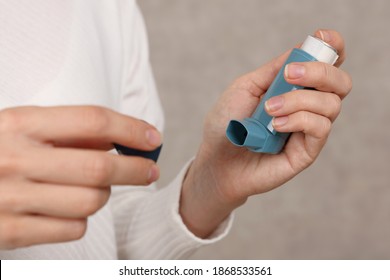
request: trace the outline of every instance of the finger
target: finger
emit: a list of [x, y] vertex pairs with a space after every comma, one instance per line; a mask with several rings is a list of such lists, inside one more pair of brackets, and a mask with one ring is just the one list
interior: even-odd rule
[[266, 92], [268, 88], [291, 52], [291, 50], [289, 50], [274, 59], [263, 66], [259, 68], [254, 71], [242, 76], [236, 80], [234, 82], [231, 86], [231, 88], [236, 89], [243, 89], [250, 92], [254, 97], [260, 98], [262, 94]]
[[[64, 148], [55, 148], [51, 149], [45, 148], [34, 148], [29, 151], [31, 155], [27, 157], [20, 165], [20, 172], [30, 179], [35, 181], [69, 185], [103, 187], [111, 185], [147, 185], [158, 179], [159, 174], [159, 170], [156, 164], [151, 160], [138, 157], [125, 157], [98, 151], [92, 151]], [[35, 159], [39, 158], [40, 164], [30, 159]]]
[[[281, 55], [271, 61], [265, 65], [252, 72], [253, 81], [261, 88], [266, 90], [270, 85], [278, 72], [283, 65], [290, 54], [291, 53], [291, 49]], [[327, 43], [337, 50], [339, 57], [335, 65], [338, 66], [344, 62], [345, 58], [345, 43], [343, 38], [339, 32], [332, 30], [325, 29], [321, 29], [316, 31], [314, 35]], [[299, 44], [294, 47], [300, 47]]]
[[53, 243], [64, 242], [79, 239], [85, 234], [87, 223], [85, 219], [64, 219], [41, 216], [34, 216], [30, 215], [26, 216], [20, 215], [1, 215], [0, 218], [1, 221], [0, 226], [0, 249], [13, 249], [37, 244], [48, 243]]
[[288, 154], [294, 154], [298, 153], [301, 157], [307, 157], [302, 167], [308, 165], [316, 158], [325, 144], [331, 129], [331, 122], [328, 118], [309, 112], [300, 111], [285, 117], [281, 117], [273, 119], [273, 124], [275, 129], [280, 132], [293, 132], [285, 148], [285, 152]]
[[288, 83], [305, 87], [315, 88], [315, 89], [326, 92], [332, 92], [337, 94], [342, 100], [352, 90], [352, 82], [351, 77], [347, 73], [340, 69], [325, 63], [317, 62], [308, 62], [300, 63], [294, 62], [286, 65], [284, 73], [285, 78]]
[[274, 118], [272, 124], [275, 129], [280, 132], [302, 132], [317, 139], [321, 140], [325, 140], [329, 134], [331, 129], [331, 121], [327, 118], [323, 116], [313, 113], [304, 111], [300, 111], [287, 116]]
[[335, 64], [335, 66], [340, 66], [344, 61], [346, 57], [345, 50], [345, 42], [343, 38], [339, 32], [333, 30], [325, 29], [320, 29], [322, 30], [317, 30], [314, 35], [318, 38], [322, 39], [324, 41], [336, 49], [338, 53], [339, 57]]
[[76, 142], [79, 140], [100, 142], [104, 145], [113, 143], [117, 143], [137, 149], [148, 150], [152, 150], [161, 144], [161, 135], [154, 127], [144, 121], [120, 114], [106, 108], [93, 106], [63, 106], [61, 107], [22, 107], [5, 110], [1, 112], [1, 124], [0, 128], [20, 132], [42, 141], [54, 143]]
[[274, 117], [286, 116], [299, 111], [306, 111], [320, 115], [321, 115], [329, 119], [333, 122], [339, 114], [341, 109], [341, 99], [336, 94], [324, 92], [320, 92], [311, 90], [296, 90], [282, 95], [273, 97], [266, 101], [265, 107], [268, 114]]
[[101, 140], [91, 139], [78, 139], [74, 140], [62, 140], [50, 141], [49, 144], [56, 147], [62, 147], [66, 148], [66, 147], [70, 148], [89, 149], [107, 151], [108, 151], [114, 148], [114, 147], [113, 143], [103, 142]]
[[110, 195], [110, 188], [94, 188], [78, 186], [69, 186], [63, 185], [45, 184], [23, 181], [21, 182], [11, 182], [3, 183], [0, 190], [0, 211], [5, 212], [5, 211], [17, 214], [38, 214], [46, 216], [65, 218], [86, 218], [94, 213], [105, 205]]
[[[259, 98], [268, 89], [278, 72], [285, 62], [291, 52], [291, 49], [281, 55], [277, 57], [265, 65], [243, 76], [238, 79], [233, 83], [232, 88], [242, 88], [249, 91], [252, 95]], [[337, 50], [339, 57], [335, 65], [338, 66], [342, 64], [345, 59], [344, 41], [340, 34], [336, 31], [323, 29], [315, 32], [315, 36], [319, 38], [328, 43]], [[298, 47], [301, 45], [297, 45], [294, 47]]]

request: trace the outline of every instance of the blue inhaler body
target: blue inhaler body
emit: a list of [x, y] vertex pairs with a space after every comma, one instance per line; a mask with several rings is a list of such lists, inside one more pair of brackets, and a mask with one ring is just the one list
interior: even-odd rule
[[227, 128], [226, 133], [227, 138], [236, 146], [245, 147], [254, 152], [277, 154], [282, 150], [287, 140], [291, 133], [282, 133], [275, 131], [272, 125], [272, 118], [265, 110], [265, 102], [272, 97], [280, 95], [287, 92], [303, 88], [303, 87], [290, 84], [285, 81], [284, 76], [284, 70], [286, 65], [292, 62], [298, 62], [319, 61], [333, 65], [336, 61], [338, 57], [337, 52], [334, 48], [321, 40], [309, 35], [300, 48], [293, 49], [290, 55], [265, 94], [252, 116], [243, 120], [231, 120]]

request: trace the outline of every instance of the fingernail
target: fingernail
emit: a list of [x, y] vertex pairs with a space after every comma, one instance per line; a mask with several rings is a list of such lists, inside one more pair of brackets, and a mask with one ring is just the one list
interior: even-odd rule
[[278, 117], [273, 119], [272, 124], [275, 127], [280, 127], [284, 125], [288, 122], [288, 116], [283, 116], [285, 117]]
[[153, 129], [148, 129], [146, 133], [146, 137], [149, 144], [153, 146], [157, 146], [161, 144], [161, 137], [159, 132]]
[[284, 98], [281, 96], [275, 96], [266, 101], [265, 106], [268, 112], [273, 112], [278, 110], [283, 107], [284, 102]]
[[319, 30], [320, 36], [322, 40], [326, 42], [330, 42], [332, 38], [331, 39], [331, 34], [328, 32], [324, 30]]
[[285, 74], [286, 78], [290, 79], [294, 79], [301, 78], [305, 73], [305, 68], [303, 65], [297, 64], [289, 64], [285, 66]]
[[157, 166], [155, 165], [154, 165], [150, 168], [148, 176], [148, 182], [152, 183], [153, 182], [157, 180], [159, 176], [159, 170]]

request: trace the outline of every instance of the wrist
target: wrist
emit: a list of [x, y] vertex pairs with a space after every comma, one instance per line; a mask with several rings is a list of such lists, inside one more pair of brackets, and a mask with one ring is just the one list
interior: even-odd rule
[[211, 234], [231, 213], [235, 209], [246, 202], [246, 198], [238, 198], [227, 195], [223, 188], [215, 170], [216, 163], [209, 157], [203, 157], [200, 152], [189, 168], [183, 182], [180, 204], [180, 213], [184, 222], [189, 230], [197, 236], [201, 238], [205, 238]]

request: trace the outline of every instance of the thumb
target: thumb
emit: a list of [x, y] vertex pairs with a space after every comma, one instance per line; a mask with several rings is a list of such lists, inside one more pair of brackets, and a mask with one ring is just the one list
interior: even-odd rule
[[260, 98], [267, 90], [276, 76], [280, 69], [283, 65], [288, 57], [292, 49], [275, 58], [266, 64], [257, 69], [242, 76], [238, 79], [232, 84], [231, 88], [236, 89], [242, 89], [249, 92], [253, 97]]

